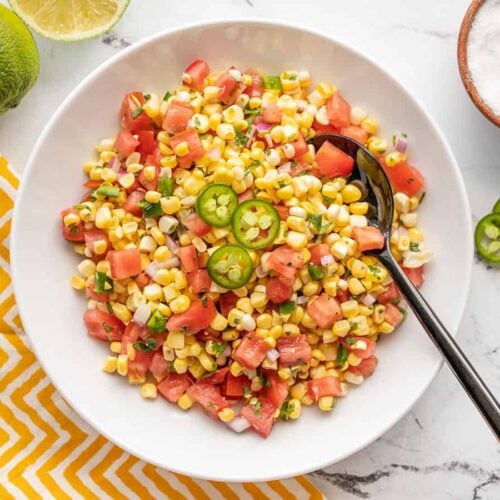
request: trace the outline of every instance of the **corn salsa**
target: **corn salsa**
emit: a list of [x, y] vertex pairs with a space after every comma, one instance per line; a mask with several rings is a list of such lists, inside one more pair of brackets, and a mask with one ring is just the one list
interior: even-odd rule
[[417, 210], [423, 197], [424, 179], [418, 169], [407, 162], [407, 136], [398, 132], [388, 140], [377, 134], [378, 122], [359, 107], [352, 107], [329, 81], [313, 85], [308, 71], [290, 69], [278, 75], [265, 75], [254, 69], [211, 71], [206, 61], [196, 60], [183, 72], [180, 85], [161, 96], [152, 92], [133, 91], [125, 94], [120, 110], [120, 127], [115, 136], [97, 143], [97, 157], [84, 164], [86, 190], [81, 200], [61, 212], [63, 236], [81, 258], [70, 285], [85, 294], [88, 304], [83, 318], [89, 335], [110, 345], [102, 370], [126, 377], [130, 384], [138, 385], [143, 398], [156, 399], [158, 395], [185, 411], [199, 404], [207, 414], [239, 433], [249, 428], [266, 438], [275, 422], [299, 419], [303, 406], [315, 406], [328, 413], [352, 385], [359, 385], [377, 368], [376, 345], [381, 336], [392, 333], [406, 317], [399, 292], [384, 266], [368, 252], [382, 247], [385, 238], [377, 228], [369, 225], [365, 186], [350, 177], [355, 161], [327, 141], [316, 151], [307, 139], [324, 132], [343, 134], [363, 144], [379, 158], [392, 183], [395, 208], [391, 250], [413, 283], [419, 287], [424, 281], [424, 264], [431, 258], [419, 229]]

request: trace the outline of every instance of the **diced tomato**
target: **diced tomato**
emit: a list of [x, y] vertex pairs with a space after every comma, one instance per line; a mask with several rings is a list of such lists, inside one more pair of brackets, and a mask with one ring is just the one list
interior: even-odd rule
[[318, 243], [309, 248], [311, 255], [311, 262], [316, 265], [321, 265], [321, 259], [326, 256], [331, 255], [331, 251], [329, 246], [324, 243]]
[[338, 302], [342, 303], [347, 301], [351, 299], [351, 296], [348, 290], [345, 290], [339, 289], [337, 292], [336, 298]]
[[274, 205], [274, 207], [278, 213], [281, 220], [284, 221], [286, 220], [289, 215], [289, 207], [287, 207], [283, 205]]
[[424, 279], [424, 266], [421, 266], [417, 268], [410, 268], [402, 267], [403, 270], [412, 283], [418, 288], [423, 285]]
[[135, 216], [140, 217], [142, 216], [142, 209], [139, 203], [143, 200], [145, 196], [145, 192], [137, 190], [130, 193], [127, 198], [123, 206], [123, 209], [128, 212]]
[[173, 403], [176, 403], [181, 396], [187, 391], [190, 386], [190, 382], [187, 374], [178, 374], [174, 372], [169, 372], [165, 378], [157, 385], [157, 390], [164, 398]]
[[155, 351], [149, 369], [151, 373], [157, 382], [161, 381], [168, 373], [168, 362], [164, 359], [162, 349]]
[[189, 167], [193, 161], [196, 161], [204, 156], [205, 152], [198, 134], [195, 129], [188, 129], [171, 137], [170, 141], [170, 145], [172, 149], [182, 142], [187, 142], [188, 146], [190, 152], [186, 156], [176, 158], [180, 167]]
[[340, 130], [340, 134], [350, 138], [362, 144], [366, 144], [367, 138], [367, 133], [362, 127], [351, 125]]
[[152, 166], [161, 167], [161, 165], [160, 161], [162, 157], [162, 155], [159, 149], [160, 148], [157, 144], [152, 154], [147, 155], [147, 156], [144, 162], [144, 166]]
[[307, 303], [307, 311], [319, 327], [324, 329], [332, 327], [333, 323], [338, 320], [342, 319], [342, 312], [339, 304], [335, 298], [323, 292], [318, 298]]
[[396, 286], [394, 282], [392, 282], [387, 285], [385, 290], [377, 295], [376, 298], [378, 303], [383, 304], [389, 303], [400, 297], [399, 291]]
[[137, 91], [135, 92], [127, 93], [122, 102], [120, 113], [123, 127], [130, 132], [134, 133], [140, 130], [145, 130], [150, 129], [154, 126], [153, 122], [145, 112], [141, 111], [142, 107], [145, 103], [145, 99], [142, 92]]
[[417, 168], [405, 162], [401, 162], [392, 167], [388, 167], [382, 157], [378, 159], [387, 175], [395, 192], [401, 192], [410, 196], [417, 195], [423, 188], [425, 183], [423, 176]]
[[141, 161], [145, 161], [148, 156], [153, 154], [157, 145], [155, 140], [154, 131], [150, 130], [145, 130], [139, 131], [136, 134], [138, 137], [139, 144], [136, 150], [138, 152], [141, 154]]
[[218, 412], [223, 409], [228, 407], [230, 405], [222, 395], [219, 387], [200, 381], [189, 387], [187, 390], [188, 395], [201, 405], [207, 414], [211, 415], [214, 419], [218, 419]]
[[361, 252], [365, 252], [371, 250], [382, 249], [385, 241], [383, 233], [377, 228], [373, 226], [359, 227], [356, 226], [352, 228], [352, 237], [357, 243], [358, 250]]
[[227, 292], [222, 294], [221, 294], [218, 301], [222, 315], [227, 317], [231, 309], [235, 307], [237, 302], [240, 298], [232, 292]]
[[177, 251], [177, 254], [180, 259], [181, 263], [182, 270], [186, 273], [190, 273], [198, 270], [198, 264], [197, 253], [196, 249], [193, 245], [189, 245], [184, 247], [180, 247]]
[[111, 275], [113, 279], [124, 279], [129, 277], [138, 275], [141, 271], [141, 258], [139, 248], [133, 249], [109, 251], [106, 259], [110, 262]]
[[395, 329], [403, 320], [403, 315], [401, 311], [395, 306], [393, 304], [387, 303], [385, 306], [385, 321], [392, 325]]
[[149, 285], [151, 281], [151, 278], [144, 272], [142, 272], [136, 277], [134, 281], [138, 286], [140, 290], [143, 290], [145, 286]]
[[293, 285], [285, 282], [279, 278], [273, 278], [267, 281], [266, 288], [267, 296], [273, 303], [278, 304], [282, 303], [290, 299], [293, 293]]
[[294, 160], [300, 158], [305, 155], [308, 151], [308, 146], [302, 135], [302, 134], [299, 133], [296, 141], [290, 143], [294, 148], [295, 152], [293, 156]]
[[135, 350], [134, 357], [128, 359], [128, 375], [129, 383], [136, 384], [142, 383], [145, 381], [145, 377], [152, 363], [154, 352], [144, 352]]
[[225, 367], [219, 369], [212, 373], [208, 375], [203, 377], [200, 381], [207, 384], [216, 385], [222, 384], [222, 383], [225, 379], [229, 371], [229, 367]]
[[195, 236], [202, 237], [208, 234], [212, 230], [211, 226], [204, 222], [196, 213], [192, 213], [184, 219], [184, 224]]
[[201, 341], [205, 342], [209, 340], [218, 340], [222, 333], [209, 327], [201, 331], [196, 333], [196, 338]]
[[187, 274], [187, 278], [190, 285], [194, 293], [205, 293], [209, 291], [212, 282], [210, 277], [205, 269], [199, 269]]
[[251, 382], [246, 375], [241, 375], [237, 377], [234, 376], [230, 373], [228, 373], [225, 380], [222, 385], [222, 394], [226, 397], [230, 399], [234, 399], [243, 397], [244, 393], [244, 387], [246, 386], [250, 389]]
[[321, 397], [333, 396], [337, 396], [341, 394], [340, 382], [338, 378], [334, 376], [327, 376], [319, 378], [310, 380], [307, 382], [308, 392], [311, 398], [316, 402]]
[[155, 166], [155, 175], [153, 179], [151, 180], [146, 179], [144, 171], [144, 169], [140, 171], [138, 178], [137, 178], [139, 182], [146, 190], [150, 190], [154, 191], [157, 189], [159, 176], [161, 172], [161, 167], [157, 166]]
[[285, 381], [280, 378], [276, 373], [270, 372], [266, 372], [266, 377], [268, 382], [268, 386], [264, 389], [264, 395], [276, 408], [280, 408], [282, 404], [287, 397], [289, 392], [288, 385]]
[[215, 317], [217, 313], [214, 303], [210, 298], [196, 300], [196, 301], [192, 303], [188, 310], [183, 313], [175, 314], [169, 318], [166, 325], [167, 331], [174, 331], [181, 330], [188, 334], [193, 334], [208, 327]]
[[277, 408], [266, 398], [260, 397], [255, 404], [248, 404], [243, 407], [240, 412], [240, 415], [246, 419], [258, 434], [265, 438], [270, 434], [274, 421], [274, 414]]
[[82, 186], [87, 188], [93, 190], [99, 187], [102, 183], [102, 181], [100, 180], [94, 180], [90, 179], [83, 183]]
[[89, 298], [101, 303], [109, 301], [110, 294], [103, 292], [95, 292], [95, 280], [94, 276], [90, 276], [87, 280], [86, 285], [86, 296]]
[[320, 134], [326, 133], [335, 134], [339, 134], [340, 132], [338, 128], [330, 124], [330, 123], [326, 125], [321, 124], [315, 120], [314, 120], [313, 124], [313, 128]]
[[193, 115], [195, 110], [190, 104], [177, 101], [172, 101], [170, 103], [162, 125], [163, 129], [172, 134], [176, 134], [183, 131], [187, 128], [189, 120]]
[[[376, 342], [367, 338], [363, 337], [346, 337], [341, 343], [351, 352], [363, 359], [371, 357], [374, 355], [376, 347]], [[358, 347], [357, 343], [362, 345], [363, 342], [365, 347]]]
[[277, 348], [279, 352], [279, 364], [285, 366], [291, 366], [300, 363], [306, 363], [310, 361], [311, 357], [311, 348], [306, 339], [306, 335], [300, 334], [296, 336], [280, 337], [277, 341]]
[[348, 177], [352, 172], [354, 165], [354, 159], [343, 151], [333, 145], [329, 141], [325, 141], [316, 153], [316, 160], [318, 165], [319, 173], [326, 177], [333, 178], [341, 176], [344, 177]]
[[79, 213], [76, 209], [70, 208], [72, 209], [65, 209], [60, 213], [61, 217], [62, 229], [63, 236], [66, 240], [74, 242], [84, 242], [84, 228], [82, 222], [75, 224], [70, 227], [67, 227], [64, 222], [64, 217], [69, 214], [73, 214], [78, 215]]
[[290, 170], [290, 174], [288, 174], [292, 177], [296, 177], [302, 174], [302, 173], [310, 171], [312, 169], [311, 165], [305, 162], [298, 162], [294, 164], [293, 163]]
[[101, 230], [97, 229], [93, 229], [85, 232], [84, 233], [85, 244], [88, 249], [93, 253], [95, 253], [94, 246], [94, 242], [104, 240], [106, 243], [106, 248], [101, 254], [105, 254], [107, 250], [111, 248], [111, 245], [107, 233]]
[[262, 96], [263, 92], [263, 88], [261, 75], [259, 71], [252, 68], [250, 68], [245, 71], [246, 74], [251, 75], [252, 79], [252, 84], [246, 87], [243, 92], [251, 97], [258, 97]]
[[251, 189], [247, 189], [242, 193], [238, 195], [239, 204], [240, 203], [255, 198]]
[[[125, 329], [122, 339], [122, 344], [129, 343], [133, 343], [137, 341], [141, 336], [142, 338], [144, 334], [145, 328], [132, 321], [132, 322], [128, 323]], [[126, 348], [122, 349], [122, 353], [126, 353]]]
[[347, 127], [351, 124], [351, 118], [350, 120], [351, 110], [350, 105], [344, 100], [337, 90], [329, 99], [327, 103], [327, 115], [329, 120], [332, 125], [340, 129]]
[[262, 114], [263, 119], [265, 122], [274, 124], [281, 123], [282, 113], [281, 109], [274, 103], [270, 103], [264, 110]]
[[255, 332], [251, 332], [244, 336], [234, 352], [234, 357], [243, 367], [250, 369], [255, 369], [261, 364], [270, 348], [261, 337], [259, 337]]
[[113, 315], [104, 311], [97, 309], [91, 309], [86, 311], [85, 312], [83, 318], [89, 335], [101, 340], [114, 341], [121, 340], [123, 334], [126, 326], [117, 318]]
[[366, 378], [370, 376], [376, 368], [378, 362], [377, 357], [373, 356], [362, 360], [360, 364], [356, 366], [349, 366], [348, 371], [356, 375], [360, 375]]
[[269, 268], [281, 275], [288, 278], [295, 277], [298, 269], [302, 268], [304, 265], [304, 261], [301, 253], [287, 246], [281, 246], [272, 252], [267, 262]]
[[202, 90], [204, 86], [204, 80], [208, 75], [210, 70], [208, 65], [206, 61], [198, 59], [194, 61], [184, 70], [184, 74], [189, 76], [187, 77], [183, 76], [183, 84], [189, 87], [193, 88], [197, 90]]
[[233, 104], [244, 89], [244, 85], [234, 79], [228, 71], [220, 75], [215, 82], [215, 86], [219, 87], [220, 89], [218, 97], [223, 103], [228, 105]]

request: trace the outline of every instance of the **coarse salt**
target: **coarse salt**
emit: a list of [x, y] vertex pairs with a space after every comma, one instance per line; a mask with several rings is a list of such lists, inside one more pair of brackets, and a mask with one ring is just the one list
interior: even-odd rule
[[474, 85], [487, 106], [496, 114], [500, 116], [500, 0], [486, 0], [483, 5], [478, 11], [472, 24], [468, 39], [467, 52], [468, 65]]

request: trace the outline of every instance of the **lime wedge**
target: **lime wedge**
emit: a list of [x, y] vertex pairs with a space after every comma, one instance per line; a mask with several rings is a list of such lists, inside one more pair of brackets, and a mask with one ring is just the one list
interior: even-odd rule
[[34, 31], [47, 38], [60, 41], [77, 41], [97, 36], [111, 29], [122, 16], [128, 5], [130, 0], [9, 0], [11, 7]]

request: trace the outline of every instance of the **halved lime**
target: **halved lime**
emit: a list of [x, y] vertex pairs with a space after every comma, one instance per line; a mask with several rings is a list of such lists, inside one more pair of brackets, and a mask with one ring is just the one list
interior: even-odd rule
[[10, 4], [16, 13], [36, 32], [48, 38], [60, 41], [76, 41], [97, 36], [111, 29], [121, 17], [126, 9], [130, 0], [9, 0]]

